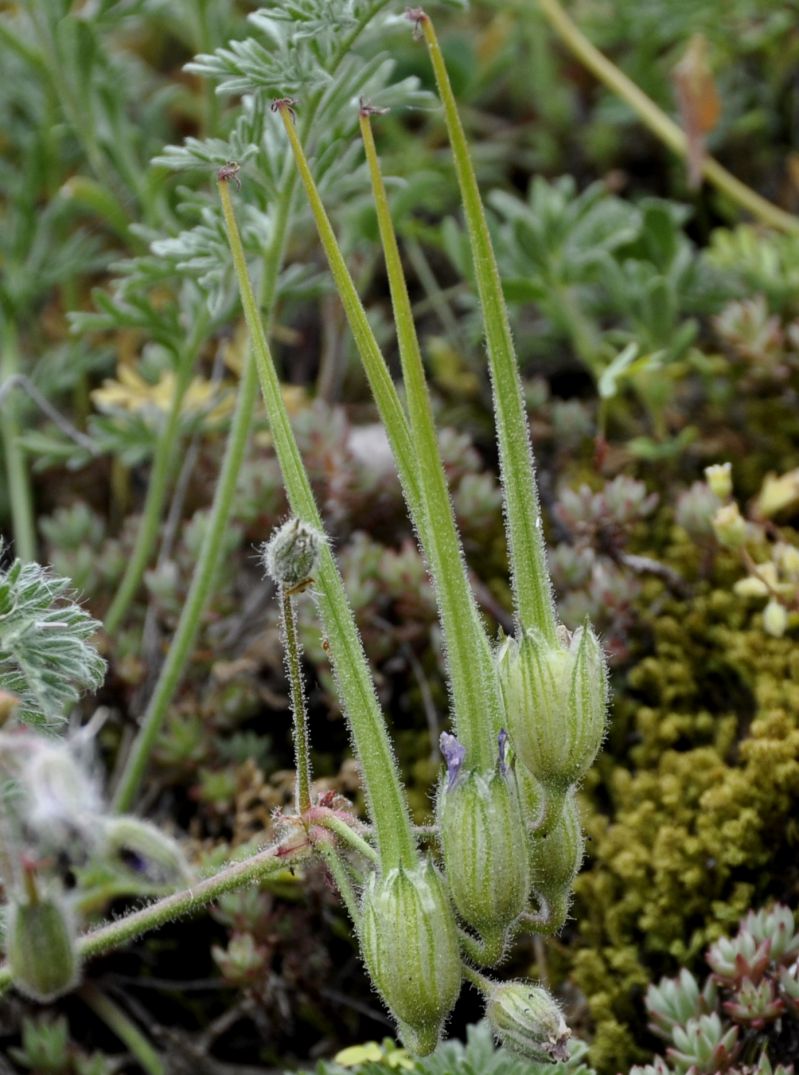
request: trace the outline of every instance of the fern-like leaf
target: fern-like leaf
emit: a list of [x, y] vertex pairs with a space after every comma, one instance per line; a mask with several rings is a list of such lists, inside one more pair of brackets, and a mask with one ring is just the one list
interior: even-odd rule
[[69, 709], [85, 690], [96, 690], [104, 679], [105, 663], [89, 640], [101, 625], [76, 603], [70, 581], [54, 575], [39, 565], [15, 560], [7, 571], [0, 573], [0, 689], [12, 692], [21, 699], [15, 715], [24, 722], [53, 730], [65, 722]]

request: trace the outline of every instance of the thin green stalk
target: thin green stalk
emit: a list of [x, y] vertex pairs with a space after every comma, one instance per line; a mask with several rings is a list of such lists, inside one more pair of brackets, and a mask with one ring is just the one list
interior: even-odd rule
[[375, 144], [368, 109], [361, 108], [360, 123], [387, 270], [407, 396], [412, 436], [417, 449], [417, 465], [427, 523], [425, 549], [436, 586], [446, 648], [456, 727], [471, 765], [486, 769], [493, 764], [500, 721], [499, 691], [494, 661], [471, 588], [439, 450], [425, 374], [403, 267]]
[[80, 996], [86, 1004], [95, 1014], [116, 1036], [126, 1046], [146, 1075], [167, 1075], [167, 1068], [148, 1039], [129, 1017], [110, 997], [99, 990], [94, 984], [87, 982], [80, 988]]
[[318, 824], [334, 833], [354, 850], [365, 857], [375, 865], [379, 865], [379, 856], [373, 847], [369, 844], [348, 824], [342, 819], [333, 814], [327, 814], [322, 817], [314, 820], [314, 824]]
[[519, 916], [514, 925], [517, 930], [540, 935], [553, 936], [560, 932], [568, 917], [569, 901], [569, 892], [564, 892], [548, 901], [542, 899], [541, 910], [536, 913], [528, 912]]
[[288, 103], [275, 102], [286, 130], [294, 158], [341, 301], [394, 455], [401, 484], [412, 516], [424, 539], [425, 520], [416, 469], [416, 453], [411, 436], [407, 418], [353, 281], [340, 250], [333, 229], [320, 198], [292, 118], [292, 110]]
[[331, 844], [321, 842], [316, 845], [316, 850], [320, 855], [328, 869], [345, 905], [353, 923], [357, 928], [360, 916], [357, 896], [346, 866], [338, 854], [335, 847]]
[[[0, 410], [0, 434], [2, 438], [16, 556], [23, 561], [33, 561], [36, 555], [35, 523], [30, 482], [24, 452], [19, 442], [21, 431], [15, 411], [14, 401], [9, 396]], [[2, 353], [0, 357], [0, 387], [19, 373], [19, 356], [16, 330], [9, 320], [5, 319], [2, 325], [3, 332]]]
[[482, 993], [487, 996], [493, 991], [495, 984], [489, 979], [478, 971], [473, 967], [464, 963], [462, 968], [464, 977]]
[[475, 937], [463, 929], [459, 928], [459, 941], [461, 949], [468, 959], [483, 966], [495, 966], [501, 961], [507, 946], [505, 933], [496, 934], [491, 938], [479, 938]]
[[80, 918], [90, 918], [102, 913], [113, 901], [122, 898], [141, 900], [149, 898], [157, 898], [169, 894], [173, 886], [159, 884], [122, 880], [109, 882], [90, 888], [77, 898], [74, 905], [76, 911]]
[[280, 596], [282, 627], [286, 653], [286, 663], [289, 676], [293, 717], [293, 727], [296, 775], [295, 796], [295, 808], [301, 815], [311, 808], [311, 767], [307, 712], [301, 663], [301, 653], [298, 639], [296, 617], [292, 596], [281, 588]]
[[427, 45], [442, 103], [464, 210], [483, 316], [491, 375], [510, 551], [511, 574], [517, 620], [522, 628], [537, 627], [549, 641], [554, 642], [556, 621], [547, 565], [530, 438], [521, 384], [506, 305], [483, 206], [467, 142], [446, 68], [432, 22], [428, 16], [421, 14], [418, 21]]
[[172, 642], [115, 793], [113, 805], [117, 812], [128, 812], [133, 805], [169, 706], [181, 679], [201, 626], [203, 611], [212, 592], [218, 569], [227, 522], [231, 512], [237, 479], [247, 446], [252, 416], [258, 390], [257, 374], [252, 353], [248, 352], [245, 363], [225, 453], [196, 567]]
[[[342, 581], [329, 548], [325, 546], [321, 552], [319, 569], [316, 574], [317, 599], [330, 646], [333, 665], [362, 769], [369, 811], [374, 823], [382, 866], [386, 870], [402, 865], [412, 869], [418, 858], [398, 772], [364, 652]], [[323, 525], [293, 433], [247, 269], [246, 259], [233, 208], [228, 181], [219, 180], [218, 189], [243, 307], [276, 451], [291, 509], [298, 518], [322, 531]]]
[[[248, 885], [262, 882], [273, 874], [288, 868], [309, 855], [311, 851], [310, 844], [303, 844], [287, 851], [278, 845], [270, 847], [203, 880], [194, 885], [148, 905], [135, 912], [101, 926], [81, 936], [77, 942], [78, 955], [84, 960], [121, 947], [148, 932], [199, 910], [226, 893]], [[12, 984], [12, 976], [6, 963], [0, 966], [0, 994]]]
[[[638, 116], [649, 130], [680, 158], [687, 159], [689, 152], [688, 141], [684, 131], [664, 112], [632, 81], [591, 43], [569, 17], [557, 0], [537, 0], [539, 8], [559, 37], [574, 54], [603, 84], [626, 103]], [[799, 220], [759, 195], [735, 177], [713, 158], [705, 156], [700, 166], [703, 176], [719, 190], [737, 204], [768, 226], [794, 234], [799, 234]]]
[[166, 494], [178, 455], [177, 448], [181, 429], [182, 407], [208, 323], [208, 317], [206, 313], [196, 319], [192, 333], [181, 354], [169, 413], [155, 451], [143, 510], [133, 550], [122, 579], [104, 620], [106, 632], [111, 636], [117, 632], [138, 590], [156, 543]]

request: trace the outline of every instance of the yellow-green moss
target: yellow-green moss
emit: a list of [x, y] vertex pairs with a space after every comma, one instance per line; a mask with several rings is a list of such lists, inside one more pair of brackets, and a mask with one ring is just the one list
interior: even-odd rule
[[635, 666], [618, 701], [617, 727], [590, 791], [603, 809], [587, 816], [590, 859], [577, 881], [575, 913], [583, 945], [574, 956], [573, 975], [587, 997], [596, 1032], [593, 1058], [599, 1070], [613, 1074], [637, 1056], [645, 1022], [641, 997], [647, 983], [694, 961], [709, 941], [731, 928], [751, 906], [790, 895], [799, 878], [794, 856], [799, 827], [793, 819], [799, 804], [799, 648], [793, 638], [772, 639], [730, 590], [715, 589], [685, 602], [670, 601], [648, 626], [652, 633], [651, 653]]

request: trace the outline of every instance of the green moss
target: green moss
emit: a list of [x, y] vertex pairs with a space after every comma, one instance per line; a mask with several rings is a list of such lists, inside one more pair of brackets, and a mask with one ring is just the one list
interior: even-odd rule
[[764, 634], [756, 619], [728, 589], [708, 590], [688, 601], [670, 601], [648, 626], [653, 636], [649, 654], [637, 663], [618, 702], [617, 728], [590, 792], [603, 809], [587, 816], [591, 860], [577, 881], [575, 913], [583, 944], [574, 957], [573, 975], [587, 997], [597, 1033], [592, 1057], [600, 1070], [615, 1072], [623, 1063], [640, 1058], [637, 1046], [645, 1042], [642, 992], [648, 981], [695, 963], [704, 946], [731, 927], [754, 904], [785, 897], [798, 875], [795, 859], [797, 827], [793, 819], [799, 794], [799, 651], [791, 638], [775, 639]]

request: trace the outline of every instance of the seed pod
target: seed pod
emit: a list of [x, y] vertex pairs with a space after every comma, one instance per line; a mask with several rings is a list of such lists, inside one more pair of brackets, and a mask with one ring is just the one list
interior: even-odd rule
[[8, 904], [6, 938], [6, 955], [14, 985], [20, 992], [41, 1003], [47, 1003], [75, 987], [79, 978], [79, 960], [76, 947], [73, 919], [61, 893], [51, 892], [27, 899], [11, 899]]
[[308, 524], [295, 517], [286, 522], [272, 533], [269, 541], [262, 546], [262, 558], [267, 572], [277, 586], [287, 589], [300, 587], [311, 579], [316, 568], [321, 549], [325, 542], [325, 536]]
[[429, 861], [410, 869], [395, 868], [383, 876], [372, 874], [363, 893], [360, 932], [362, 954], [370, 977], [398, 1023], [401, 1038], [408, 1049], [418, 1055], [426, 1055], [436, 1047], [443, 1023], [455, 1003], [461, 987], [461, 965], [456, 923], [441, 878]]
[[556, 1061], [568, 1059], [567, 1043], [570, 1033], [559, 1007], [553, 997], [544, 988], [522, 980], [515, 980], [497, 984], [488, 999], [486, 1013], [493, 1032], [502, 1045], [534, 1061]]
[[474, 771], [460, 772], [454, 780], [441, 780], [437, 799], [437, 813], [448, 886], [457, 910], [464, 921], [484, 939], [488, 952], [501, 952], [507, 927], [525, 910], [529, 893], [530, 881], [526, 832], [514, 774], [504, 764], [504, 741], [496, 768], [484, 773]]
[[574, 792], [565, 797], [560, 817], [550, 832], [545, 835], [533, 833], [531, 837], [531, 871], [533, 888], [544, 900], [549, 907], [562, 907], [567, 910], [571, 887], [582, 862], [584, 850], [584, 842], [579, 811]]
[[498, 666], [508, 725], [514, 747], [521, 761], [546, 790], [560, 792], [579, 782], [594, 760], [604, 736], [608, 689], [605, 663], [599, 642], [588, 624], [571, 634], [561, 628], [562, 638], [552, 645], [535, 629], [528, 630], [521, 640], [506, 639], [498, 654]]

